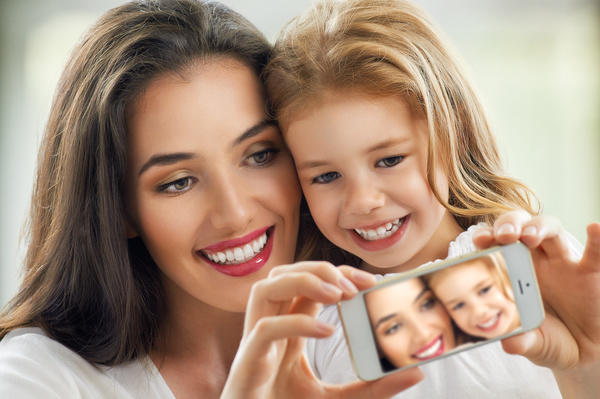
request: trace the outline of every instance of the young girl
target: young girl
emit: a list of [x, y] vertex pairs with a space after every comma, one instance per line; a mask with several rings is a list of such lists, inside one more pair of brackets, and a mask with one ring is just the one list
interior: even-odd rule
[[474, 337], [489, 339], [497, 337], [516, 330], [520, 325], [520, 320], [503, 257], [500, 253], [496, 252], [487, 256], [472, 260], [453, 267], [441, 270], [428, 275], [426, 279], [429, 286], [448, 312], [453, 320], [462, 331]]
[[[598, 225], [589, 226], [588, 254], [578, 263], [571, 260], [582, 256], [579, 244], [567, 239], [554, 220], [541, 217], [527, 220], [539, 212], [530, 189], [505, 174], [491, 130], [476, 93], [453, 54], [421, 10], [403, 0], [353, 0], [318, 2], [283, 29], [266, 74], [269, 98], [287, 143], [291, 151], [310, 212], [323, 236], [316, 234], [314, 251], [306, 251], [305, 256], [347, 263], [377, 274], [402, 272], [432, 261], [475, 251], [473, 232], [481, 222], [494, 223], [494, 231], [484, 230], [477, 239], [480, 246], [511, 242], [520, 239], [533, 249], [538, 270], [544, 262], [581, 267], [569, 279], [570, 286], [577, 287], [583, 278], [583, 265], [598, 263], [599, 255], [591, 243], [598, 240]], [[433, 397], [443, 392], [459, 397], [511, 397], [518, 396], [552, 398], [561, 395], [551, 370], [533, 365], [524, 358], [507, 355], [498, 345], [489, 345], [425, 365], [426, 381], [407, 391], [401, 397]], [[598, 346], [578, 347], [577, 352], [587, 349], [586, 359], [594, 359], [592, 368], [585, 360], [569, 364], [547, 352], [539, 353], [544, 334], [538, 333], [535, 354], [515, 345], [511, 351], [528, 354], [537, 363], [551, 367], [565, 392], [574, 385], [583, 391], [597, 380]], [[307, 348], [316, 374], [327, 381], [342, 381], [354, 378], [340, 328], [337, 335], [327, 340], [314, 342]], [[568, 313], [584, 303], [574, 304], [563, 292], [548, 288], [544, 297]], [[337, 323], [336, 309], [327, 308], [320, 318]], [[547, 322], [541, 331], [559, 336], [563, 330]], [[578, 325], [570, 325], [571, 335], [560, 337], [565, 342], [578, 335]], [[548, 285], [562, 278], [555, 268], [549, 275]], [[594, 334], [586, 314], [577, 321], [587, 326], [588, 334]], [[586, 370], [578, 386], [573, 371]], [[556, 352], [569, 357], [569, 352], [556, 343]], [[517, 209], [526, 210], [499, 218], [500, 213]], [[337, 252], [325, 244], [327, 240], [340, 248]], [[596, 285], [587, 288], [596, 295]], [[550, 244], [557, 249], [545, 253]]]

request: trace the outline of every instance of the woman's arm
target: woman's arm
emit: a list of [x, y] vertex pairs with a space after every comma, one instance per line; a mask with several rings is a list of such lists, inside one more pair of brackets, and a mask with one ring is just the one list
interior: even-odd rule
[[289, 266], [281, 266], [273, 269], [268, 278], [255, 284], [249, 299], [243, 338], [223, 393], [222, 398], [307, 398], [386, 398], [413, 385], [422, 379], [422, 373], [416, 368], [372, 382], [357, 381], [339, 386], [324, 383], [315, 378], [303, 353], [306, 337], [327, 338], [333, 331], [332, 326], [318, 321], [316, 316], [320, 306], [351, 298], [360, 289], [366, 289], [375, 283], [374, 276], [351, 267], [335, 267], [325, 262], [304, 262]]
[[557, 219], [545, 216], [532, 217], [521, 212], [510, 212], [500, 217], [492, 228], [485, 228], [476, 232], [473, 239], [479, 248], [487, 247], [496, 243], [507, 244], [519, 240], [530, 248], [546, 310], [546, 318], [538, 329], [502, 341], [504, 348], [508, 353], [522, 354], [535, 363], [552, 369], [564, 398], [597, 398], [600, 391], [600, 223], [591, 223], [587, 229], [587, 243], [582, 256], [575, 256], [571, 251], [565, 232]]

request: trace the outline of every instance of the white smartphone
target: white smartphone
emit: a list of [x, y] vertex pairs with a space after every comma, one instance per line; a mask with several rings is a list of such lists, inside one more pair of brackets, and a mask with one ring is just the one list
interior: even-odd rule
[[350, 300], [340, 302], [338, 306], [355, 370], [360, 379], [369, 381], [380, 378], [390, 373], [425, 363], [538, 327], [544, 319], [544, 310], [530, 253], [527, 247], [519, 242], [511, 245], [494, 247], [457, 258], [435, 263], [383, 279], [370, 289], [362, 291]]

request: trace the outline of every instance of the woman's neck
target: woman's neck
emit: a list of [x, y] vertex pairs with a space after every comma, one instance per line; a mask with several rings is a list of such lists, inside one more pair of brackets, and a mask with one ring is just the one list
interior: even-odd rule
[[167, 299], [167, 314], [160, 329], [157, 347], [149, 355], [165, 381], [173, 393], [178, 399], [190, 397], [219, 398], [242, 337], [244, 321], [244, 313], [231, 312], [216, 308], [180, 292], [174, 295], [169, 295], [168, 287], [165, 287]]

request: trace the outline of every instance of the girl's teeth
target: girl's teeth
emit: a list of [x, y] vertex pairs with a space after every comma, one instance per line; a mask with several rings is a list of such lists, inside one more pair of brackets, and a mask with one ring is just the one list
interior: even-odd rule
[[499, 316], [498, 314], [488, 321], [488, 322], [480, 324], [479, 327], [485, 329], [487, 329], [493, 326], [496, 322]]
[[381, 226], [376, 229], [365, 230], [359, 229], [354, 229], [363, 239], [371, 241], [378, 240], [389, 237], [396, 232], [403, 223], [404, 218], [400, 219], [399, 218], [391, 222], [386, 223], [385, 226]]
[[209, 253], [203, 252], [203, 255], [213, 262], [221, 264], [235, 264], [247, 261], [251, 259], [262, 251], [267, 241], [267, 236], [265, 232], [262, 236], [247, 244], [242, 247], [238, 247], [215, 253]]

